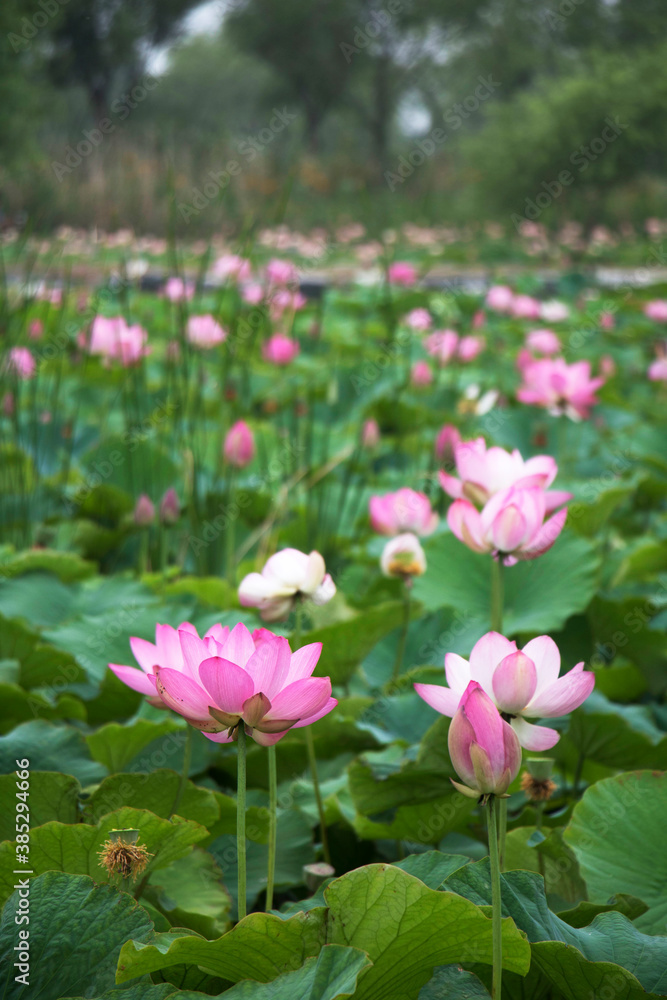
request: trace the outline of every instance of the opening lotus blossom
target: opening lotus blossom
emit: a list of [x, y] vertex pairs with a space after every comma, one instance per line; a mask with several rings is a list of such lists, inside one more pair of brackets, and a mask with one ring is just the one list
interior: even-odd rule
[[504, 796], [510, 784], [518, 774], [521, 764], [521, 748], [515, 732], [502, 717], [479, 683], [471, 680], [463, 693], [449, 729], [448, 738], [448, 747], [453, 766], [465, 784], [451, 780], [453, 785], [467, 797], [476, 798], [489, 795]]
[[517, 391], [517, 399], [525, 403], [543, 407], [556, 416], [564, 414], [576, 421], [588, 418], [590, 414], [590, 408], [598, 402], [595, 393], [604, 383], [604, 378], [600, 377], [592, 378], [590, 361], [579, 361], [569, 365], [561, 358], [555, 359], [540, 359], [524, 365], [522, 371], [523, 383]]
[[323, 605], [335, 596], [336, 588], [331, 576], [327, 574], [324, 559], [318, 551], [312, 551], [309, 555], [292, 548], [286, 548], [269, 558], [261, 572], [248, 574], [239, 585], [239, 599], [242, 606], [259, 608], [262, 619], [266, 621], [277, 621], [286, 619], [297, 602], [305, 598], [317, 605]]
[[262, 628], [251, 633], [241, 622], [231, 629], [215, 624], [201, 639], [191, 623], [182, 623], [177, 630], [167, 625], [156, 625], [156, 644], [136, 637], [129, 639], [132, 651], [141, 669], [110, 663], [109, 668], [129, 687], [163, 703], [214, 742], [227, 743], [234, 739], [236, 727], [243, 724], [247, 734], [264, 747], [275, 744], [291, 729], [309, 725], [330, 712], [338, 703], [331, 695], [331, 680], [327, 677], [312, 677], [321, 653], [321, 643], [308, 644], [292, 654], [288, 640]]
[[396, 535], [406, 531], [422, 537], [432, 534], [438, 523], [438, 515], [432, 509], [428, 496], [405, 486], [394, 493], [389, 493], [382, 496], [377, 495], [370, 498], [369, 505], [370, 520], [373, 530], [384, 535]]
[[528, 723], [527, 718], [553, 718], [566, 715], [583, 703], [593, 690], [595, 679], [593, 672], [585, 671], [583, 660], [560, 678], [560, 653], [554, 640], [545, 635], [532, 639], [519, 651], [516, 644], [497, 632], [489, 632], [474, 645], [468, 661], [454, 652], [445, 655], [445, 671], [448, 687], [419, 683], [414, 685], [416, 691], [428, 704], [443, 715], [454, 716], [471, 681], [475, 681], [511, 725], [521, 745], [531, 751], [541, 752], [554, 746], [560, 737], [556, 730]]

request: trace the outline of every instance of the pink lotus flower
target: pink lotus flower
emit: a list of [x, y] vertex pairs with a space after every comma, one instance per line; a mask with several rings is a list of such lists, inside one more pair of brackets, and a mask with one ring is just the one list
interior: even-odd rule
[[307, 300], [301, 292], [297, 291], [292, 291], [286, 288], [280, 288], [272, 294], [270, 301], [270, 312], [272, 319], [277, 320], [287, 311], [299, 311], [307, 304]]
[[510, 311], [514, 298], [514, 294], [509, 286], [499, 285], [491, 287], [488, 291], [486, 297], [486, 305], [490, 308], [498, 312], [506, 313]]
[[478, 683], [471, 681], [463, 695], [460, 704], [449, 728], [448, 747], [452, 763], [463, 784], [450, 779], [456, 788], [471, 799], [491, 795], [504, 796], [509, 786], [518, 774], [521, 764], [521, 748], [512, 727], [505, 721]]
[[385, 576], [398, 577], [405, 580], [421, 575], [426, 572], [426, 559], [423, 549], [416, 536], [411, 533], [404, 533], [388, 541], [385, 546], [380, 561], [381, 570]]
[[557, 300], [553, 300], [542, 303], [540, 313], [541, 318], [546, 322], [551, 323], [564, 321], [569, 318], [570, 310], [566, 304]]
[[125, 367], [129, 367], [138, 363], [151, 352], [147, 344], [148, 334], [142, 327], [137, 324], [128, 326], [123, 317], [112, 317], [96, 316], [92, 323], [89, 350], [90, 354], [102, 357], [108, 362], [114, 360], [118, 361]]
[[590, 407], [598, 403], [594, 392], [604, 384], [604, 377], [591, 378], [591, 367], [589, 361], [579, 361], [569, 365], [562, 358], [537, 360], [525, 366], [522, 371], [524, 382], [517, 392], [517, 398], [522, 402], [546, 408], [553, 415], [565, 414], [574, 420], [585, 419], [590, 415]]
[[421, 537], [429, 535], [436, 529], [439, 520], [437, 513], [433, 512], [428, 497], [405, 486], [396, 492], [371, 497], [369, 503], [370, 520], [373, 530], [382, 535], [397, 535], [404, 532], [411, 532]]
[[[443, 471], [439, 473], [440, 482], [445, 492], [454, 499], [467, 499], [482, 507], [494, 495], [511, 487], [547, 489], [555, 479], [558, 469], [555, 459], [544, 454], [524, 460], [517, 448], [510, 452], [495, 446], [487, 449], [484, 439], [480, 437], [471, 441], [457, 443], [454, 449], [454, 457], [459, 478]], [[546, 512], [550, 513], [558, 507], [572, 498], [572, 494], [562, 491], [547, 491], [545, 495]]]
[[486, 316], [483, 310], [477, 310], [474, 315], [472, 321], [472, 329], [479, 329], [485, 326], [486, 322]]
[[419, 360], [412, 365], [411, 372], [411, 384], [416, 387], [423, 387], [429, 385], [433, 382], [433, 374], [430, 367], [427, 362], [423, 360]]
[[180, 515], [180, 504], [175, 489], [171, 488], [165, 492], [160, 503], [159, 513], [161, 522], [168, 525], [175, 524]]
[[388, 272], [388, 281], [392, 284], [410, 287], [416, 283], [417, 273], [416, 268], [412, 264], [402, 261], [396, 261], [389, 265]]
[[613, 377], [616, 372], [616, 364], [613, 358], [609, 355], [603, 355], [600, 360], [600, 372], [603, 377], [608, 378]]
[[244, 578], [239, 587], [239, 599], [242, 606], [259, 608], [262, 619], [266, 621], [285, 620], [298, 601], [307, 598], [317, 605], [323, 605], [335, 596], [336, 588], [331, 576], [327, 574], [324, 560], [320, 553], [313, 551], [308, 555], [296, 549], [285, 548], [268, 559], [261, 573], [251, 573]]
[[605, 330], [609, 330], [614, 329], [615, 325], [615, 317], [613, 313], [609, 312], [601, 312], [599, 320], [601, 329]]
[[407, 326], [414, 330], [425, 331], [431, 328], [433, 322], [430, 313], [425, 308], [415, 308], [404, 317], [404, 321]]
[[308, 644], [292, 654], [287, 640], [261, 627], [252, 633], [240, 622], [231, 630], [216, 623], [201, 639], [193, 625], [184, 622], [177, 630], [165, 625], [156, 625], [156, 644], [134, 637], [130, 639], [131, 649], [142, 669], [109, 663], [110, 669], [129, 687], [163, 703], [215, 742], [226, 743], [233, 741], [235, 728], [243, 722], [247, 734], [263, 746], [275, 744], [291, 729], [309, 725], [330, 712], [338, 702], [331, 695], [331, 680], [327, 677], [311, 677], [321, 654], [321, 643]]
[[22, 347], [13, 347], [9, 351], [4, 364], [4, 370], [12, 372], [22, 380], [27, 380], [34, 376], [36, 369], [36, 362], [34, 356], [28, 348]]
[[239, 420], [228, 431], [224, 441], [223, 452], [225, 460], [231, 465], [237, 468], [244, 468], [253, 460], [255, 453], [254, 437], [252, 431], [244, 421]]
[[276, 333], [264, 344], [262, 352], [264, 359], [269, 362], [280, 366], [289, 364], [299, 353], [299, 342], [281, 333]]
[[166, 282], [164, 288], [164, 294], [169, 300], [173, 302], [192, 299], [194, 295], [195, 285], [193, 281], [184, 281], [182, 277], [172, 276]]
[[441, 429], [437, 436], [435, 443], [435, 454], [439, 461], [449, 463], [454, 459], [456, 447], [461, 443], [461, 438], [459, 430], [453, 425], [446, 424]]
[[33, 319], [28, 326], [28, 337], [33, 340], [38, 340], [42, 337], [44, 330], [43, 322], [39, 319]]
[[653, 361], [649, 367], [648, 372], [648, 378], [652, 381], [667, 381], [667, 357], [660, 357]]
[[539, 329], [529, 332], [526, 338], [526, 347], [531, 351], [548, 356], [556, 354], [560, 352], [562, 346], [559, 338], [556, 333], [548, 329]]
[[209, 314], [189, 317], [187, 323], [187, 339], [195, 348], [210, 349], [227, 340], [227, 333], [217, 321]]
[[252, 305], [257, 305], [261, 303], [266, 295], [263, 286], [258, 283], [251, 283], [244, 286], [242, 290], [242, 297], [245, 302]]
[[363, 447], [371, 450], [377, 447], [380, 441], [380, 429], [376, 420], [370, 418], [364, 422], [361, 435], [361, 442]]
[[658, 300], [650, 300], [644, 307], [644, 314], [650, 319], [656, 322], [667, 322], [667, 300]]
[[425, 350], [441, 365], [445, 365], [453, 358], [456, 353], [459, 343], [459, 336], [457, 331], [447, 329], [431, 332], [424, 342]]
[[146, 494], [141, 494], [136, 503], [134, 511], [134, 520], [136, 525], [140, 527], [146, 527], [153, 523], [155, 516], [155, 507], [153, 503]]
[[460, 360], [465, 363], [472, 361], [481, 353], [485, 346], [485, 340], [478, 336], [469, 335], [462, 338], [459, 343], [457, 353]]
[[214, 276], [220, 279], [225, 280], [229, 279], [235, 282], [240, 282], [247, 281], [251, 276], [251, 265], [249, 261], [235, 254], [225, 254], [217, 259], [212, 268], [212, 272]]
[[495, 494], [480, 511], [467, 499], [456, 500], [448, 509], [447, 520], [450, 528], [457, 538], [475, 552], [491, 554], [506, 565], [512, 565], [519, 560], [531, 560], [545, 553], [554, 544], [564, 525], [567, 513], [565, 509], [558, 512], [545, 522], [546, 508], [546, 493], [541, 487], [521, 488], [514, 486]]
[[531, 639], [520, 652], [515, 643], [496, 632], [488, 632], [476, 643], [471, 652], [469, 661], [452, 652], [445, 655], [445, 671], [448, 687], [428, 684], [414, 684], [415, 690], [435, 710], [450, 717], [455, 715], [471, 681], [480, 685], [499, 711], [507, 717], [522, 746], [531, 751], [539, 752], [552, 748], [560, 737], [556, 730], [527, 723], [526, 718], [550, 718], [566, 715], [583, 703], [593, 690], [595, 679], [593, 672], [584, 672], [582, 661], [560, 679], [560, 653], [554, 641], [546, 635]]
[[266, 270], [266, 276], [271, 285], [286, 285], [298, 282], [298, 273], [296, 268], [291, 261], [274, 258], [267, 263]]
[[540, 318], [542, 305], [539, 301], [527, 295], [516, 295], [511, 304], [511, 313], [516, 318], [536, 319]]

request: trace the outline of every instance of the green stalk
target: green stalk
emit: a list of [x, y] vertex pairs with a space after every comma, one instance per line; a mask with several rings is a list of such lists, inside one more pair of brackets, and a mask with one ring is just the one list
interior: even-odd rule
[[[491, 580], [491, 601], [490, 620], [491, 630], [502, 634], [504, 602], [504, 568], [501, 560], [492, 559]], [[499, 808], [498, 813], [499, 859], [500, 871], [504, 870], [505, 849], [507, 826], [507, 799], [501, 799], [498, 804]]]
[[192, 727], [188, 724], [186, 728], [183, 763], [181, 774], [176, 796], [170, 812], [170, 817], [176, 814], [183, 798], [189, 775], [192, 752]]
[[233, 588], [235, 585], [236, 574], [235, 555], [235, 518], [232, 514], [232, 507], [234, 506], [235, 492], [235, 478], [234, 469], [230, 467], [228, 497], [229, 523], [227, 529], [227, 549], [226, 553], [227, 561], [227, 580]]
[[237, 845], [238, 867], [238, 921], [242, 920], [246, 915], [246, 735], [243, 721], [241, 721], [237, 728], [238, 779], [237, 784]]
[[[311, 726], [305, 726], [304, 732], [307, 751], [317, 808], [320, 828], [323, 856], [326, 863], [331, 865], [331, 860], [328, 841], [326, 822], [318, 775], [317, 762]], [[295, 626], [292, 640], [293, 652], [300, 648], [302, 624], [302, 607], [298, 603], [295, 610]]]
[[403, 597], [404, 595], [403, 621], [401, 633], [399, 639], [396, 656], [393, 668], [391, 681], [394, 685], [399, 677], [402, 668], [407, 638], [410, 619], [410, 602], [411, 596], [410, 589], [410, 585], [407, 580], [404, 584]]
[[492, 896], [492, 938], [493, 960], [492, 987], [492, 1000], [501, 1000], [502, 980], [502, 908], [500, 870], [498, 847], [498, 827], [496, 810], [498, 801], [495, 796], [491, 796], [488, 802], [488, 832]]
[[275, 872], [277, 829], [277, 779], [276, 750], [275, 746], [268, 746], [269, 794], [269, 804], [270, 818], [268, 852], [268, 864], [266, 898], [265, 909], [267, 913], [273, 908], [273, 896]]

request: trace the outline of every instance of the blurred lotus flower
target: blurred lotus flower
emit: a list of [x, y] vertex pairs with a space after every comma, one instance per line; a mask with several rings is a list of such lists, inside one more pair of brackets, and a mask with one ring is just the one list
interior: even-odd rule
[[192, 299], [194, 295], [195, 285], [193, 281], [185, 281], [180, 277], [175, 276], [169, 278], [166, 282], [164, 288], [164, 294], [169, 300], [173, 302]]
[[175, 489], [171, 488], [165, 492], [160, 503], [159, 513], [161, 522], [168, 525], [174, 524], [178, 519], [180, 515], [180, 504]]
[[467, 499], [456, 500], [448, 509], [447, 520], [450, 528], [457, 538], [475, 552], [491, 554], [506, 565], [512, 565], [519, 560], [530, 560], [538, 557], [551, 548], [563, 528], [567, 513], [565, 509], [558, 512], [545, 522], [546, 508], [546, 493], [541, 487], [523, 488], [512, 486], [493, 495], [480, 511]]
[[477, 310], [474, 315], [472, 321], [472, 329], [478, 329], [483, 328], [486, 324], [486, 316], [483, 310]]
[[613, 313], [609, 312], [602, 312], [599, 319], [601, 328], [604, 330], [609, 330], [614, 329], [615, 325], [615, 317]]
[[385, 546], [380, 561], [381, 569], [385, 576], [398, 577], [404, 579], [409, 579], [423, 574], [426, 570], [426, 559], [423, 549], [416, 536], [411, 533], [404, 533], [388, 541]]
[[478, 336], [469, 335], [462, 338], [459, 342], [457, 354], [460, 360], [464, 362], [469, 362], [475, 359], [481, 353], [485, 346], [485, 342], [483, 338]]
[[247, 734], [264, 747], [278, 742], [290, 728], [298, 728], [311, 724], [331, 711], [338, 702], [331, 696], [331, 680], [327, 677], [311, 677], [321, 653], [321, 643], [308, 644], [292, 654], [287, 640], [263, 628], [250, 632], [241, 622], [232, 629], [216, 624], [201, 639], [192, 624], [184, 623], [177, 630], [164, 625], [156, 625], [156, 644], [134, 637], [129, 642], [141, 669], [109, 663], [111, 670], [129, 687], [149, 696], [152, 702], [156, 697], [215, 742], [227, 743], [233, 741], [235, 728], [243, 722]]
[[244, 468], [253, 460], [255, 453], [255, 446], [253, 433], [245, 421], [239, 420], [229, 430], [226, 435], [223, 448], [224, 459], [231, 465], [238, 468]]
[[558, 354], [562, 346], [559, 338], [555, 332], [547, 329], [540, 329], [529, 332], [526, 338], [526, 346], [530, 351], [547, 356]]
[[441, 429], [436, 437], [435, 446], [435, 454], [439, 461], [449, 464], [453, 461], [456, 447], [461, 443], [461, 438], [459, 430], [454, 425], [446, 424]]
[[412, 365], [411, 372], [411, 384], [416, 387], [421, 387], [429, 385], [433, 382], [433, 374], [431, 369], [427, 362], [423, 360], [418, 360]]
[[410, 263], [403, 261], [396, 261], [389, 265], [388, 272], [388, 281], [392, 284], [410, 287], [416, 283], [417, 275], [416, 268]]
[[44, 330], [44, 323], [39, 319], [33, 319], [28, 326], [28, 337], [33, 340], [38, 340], [42, 337]]
[[660, 300], [659, 299], [649, 301], [644, 308], [644, 314], [650, 319], [656, 322], [667, 322], [667, 300]]
[[570, 310], [566, 304], [557, 300], [553, 300], [542, 303], [540, 311], [540, 315], [543, 320], [548, 323], [560, 322], [569, 318]]
[[584, 665], [582, 661], [560, 678], [560, 654], [555, 642], [547, 635], [531, 639], [520, 652], [515, 643], [496, 632], [488, 632], [474, 645], [468, 661], [454, 652], [445, 655], [445, 671], [448, 687], [428, 684], [414, 684], [415, 690], [432, 707], [442, 714], [453, 717], [471, 681], [477, 682], [499, 710], [508, 719], [522, 746], [529, 750], [539, 752], [553, 747], [560, 737], [556, 730], [527, 723], [525, 718], [551, 718], [568, 714], [583, 703], [593, 690], [595, 674], [583, 670]]
[[425, 494], [415, 491], [408, 487], [404, 487], [393, 493], [372, 496], [368, 504], [372, 529], [381, 535], [396, 535], [406, 532], [411, 532], [421, 537], [432, 534], [439, 521], [437, 513], [433, 512], [428, 498]]
[[89, 348], [89, 353], [102, 357], [108, 362], [114, 360], [119, 361], [125, 368], [138, 363], [151, 352], [147, 344], [148, 334], [140, 325], [128, 325], [123, 317], [112, 317], [96, 316], [92, 323]]
[[590, 407], [598, 403], [594, 392], [604, 384], [604, 377], [591, 378], [591, 367], [589, 361], [579, 361], [569, 365], [562, 358], [537, 360], [523, 367], [523, 383], [517, 392], [517, 397], [521, 402], [544, 407], [554, 415], [565, 414], [574, 420], [587, 419], [590, 414]]
[[261, 573], [251, 573], [244, 578], [239, 587], [239, 600], [243, 607], [257, 607], [263, 620], [272, 622], [286, 619], [297, 602], [305, 598], [310, 599], [315, 605], [323, 605], [334, 597], [336, 588], [331, 576], [327, 574], [324, 560], [320, 553], [313, 551], [308, 555], [291, 547], [280, 551], [268, 559]]
[[408, 313], [404, 318], [404, 323], [413, 330], [421, 331], [425, 331], [431, 328], [433, 322], [430, 313], [425, 308], [415, 308]]
[[653, 361], [649, 367], [648, 372], [648, 378], [652, 381], [667, 381], [667, 357], [660, 357]]
[[482, 416], [486, 414], [492, 410], [499, 398], [499, 392], [495, 389], [488, 390], [482, 394], [480, 386], [476, 384], [472, 384], [466, 387], [462, 398], [457, 405], [458, 412], [465, 414], [471, 414]]
[[189, 316], [187, 323], [187, 339], [193, 346], [204, 349], [210, 349], [223, 342], [227, 339], [227, 333], [211, 314]]
[[15, 402], [13, 392], [6, 392], [2, 398], [2, 411], [5, 416], [10, 417], [15, 413]]
[[486, 297], [486, 305], [490, 308], [496, 311], [505, 313], [510, 311], [514, 298], [514, 294], [509, 286], [499, 285], [491, 287], [488, 291]]
[[284, 334], [275, 332], [263, 346], [262, 353], [265, 360], [276, 365], [280, 366], [289, 364], [299, 353], [299, 345], [298, 341], [290, 338]]
[[600, 360], [600, 372], [603, 377], [608, 378], [613, 376], [616, 372], [616, 363], [611, 355], [603, 355]]
[[298, 273], [295, 266], [291, 261], [275, 258], [269, 261], [266, 267], [266, 276], [271, 285], [283, 285], [298, 283]]
[[[484, 438], [480, 437], [471, 441], [455, 444], [454, 457], [459, 478], [443, 471], [439, 473], [440, 482], [445, 492], [454, 499], [466, 499], [482, 507], [492, 496], [511, 487], [547, 489], [555, 479], [558, 469], [556, 462], [551, 456], [541, 455], [524, 460], [517, 448], [510, 452], [495, 446], [487, 449]], [[571, 493], [556, 490], [545, 492], [545, 509], [548, 514], [573, 497]]]
[[265, 296], [265, 291], [262, 285], [258, 283], [251, 283], [246, 285], [242, 289], [242, 297], [245, 302], [252, 305], [257, 305], [261, 303]]
[[8, 353], [3, 367], [5, 371], [14, 373], [19, 379], [24, 380], [30, 379], [34, 376], [36, 369], [36, 362], [34, 356], [28, 348], [22, 347], [12, 347]]
[[241, 282], [249, 280], [251, 276], [251, 265], [249, 261], [235, 254], [225, 254], [217, 259], [213, 265], [212, 270], [213, 275], [218, 278], [224, 280], [229, 279], [236, 282]]
[[277, 320], [287, 311], [298, 311], [304, 308], [307, 303], [307, 299], [298, 291], [292, 291], [286, 288], [281, 288], [272, 294], [270, 301], [270, 312], [273, 319]]
[[134, 520], [136, 525], [140, 527], [146, 527], [153, 523], [155, 516], [155, 506], [146, 494], [141, 494], [136, 503], [134, 511]]
[[370, 418], [364, 422], [361, 435], [361, 442], [363, 447], [371, 450], [377, 447], [380, 441], [380, 427], [375, 419]]
[[511, 306], [511, 314], [516, 318], [536, 319], [541, 317], [542, 304], [537, 300], [527, 295], [518, 295], [513, 298]]
[[521, 764], [521, 750], [519, 742], [511, 726], [502, 719], [499, 712], [478, 683], [471, 681], [465, 691], [449, 728], [448, 747], [452, 763], [463, 784], [450, 779], [456, 788], [465, 795], [472, 798], [491, 795], [504, 796], [509, 786], [518, 774]]
[[453, 330], [442, 330], [434, 331], [428, 336], [424, 342], [425, 350], [441, 365], [445, 365], [453, 358], [456, 353], [459, 343], [459, 336], [457, 332]]

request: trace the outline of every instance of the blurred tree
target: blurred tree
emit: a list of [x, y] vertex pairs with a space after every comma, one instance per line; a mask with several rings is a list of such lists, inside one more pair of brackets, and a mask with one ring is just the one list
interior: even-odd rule
[[106, 116], [115, 86], [131, 87], [145, 70], [146, 59], [152, 48], [172, 40], [180, 29], [183, 17], [197, 4], [197, 0], [69, 0], [53, 26], [48, 64], [54, 84], [61, 86], [80, 84], [85, 90], [95, 117], [99, 119]]

